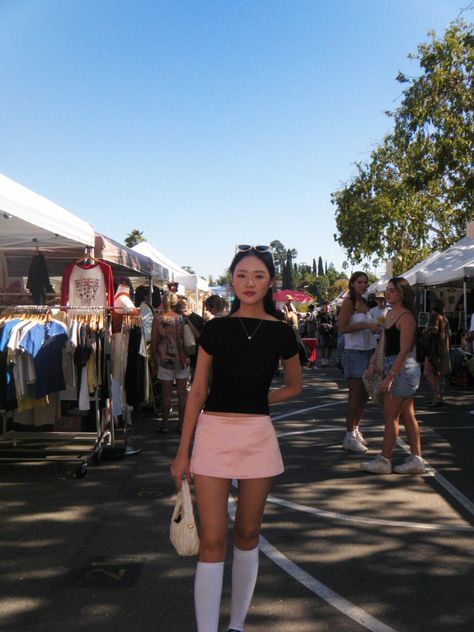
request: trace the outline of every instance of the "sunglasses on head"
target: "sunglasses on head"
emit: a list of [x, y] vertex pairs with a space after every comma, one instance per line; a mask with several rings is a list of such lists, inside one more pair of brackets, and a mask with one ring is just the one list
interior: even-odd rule
[[236, 246], [236, 251], [241, 252], [246, 252], [252, 250], [261, 253], [271, 252], [272, 250], [271, 246], [265, 245], [254, 245], [256, 246], [245, 244], [241, 244]]

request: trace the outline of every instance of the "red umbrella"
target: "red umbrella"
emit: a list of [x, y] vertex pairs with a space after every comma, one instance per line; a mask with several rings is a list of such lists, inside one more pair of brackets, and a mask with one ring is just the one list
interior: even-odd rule
[[285, 302], [287, 296], [291, 296], [294, 303], [306, 303], [313, 302], [315, 299], [309, 295], [303, 292], [294, 290], [285, 290], [283, 289], [278, 291], [274, 292], [273, 297], [275, 302]]

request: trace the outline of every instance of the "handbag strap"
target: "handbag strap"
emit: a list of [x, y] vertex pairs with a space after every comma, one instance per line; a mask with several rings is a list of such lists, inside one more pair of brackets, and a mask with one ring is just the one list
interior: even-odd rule
[[381, 331], [380, 338], [377, 346], [376, 353], [376, 359], [375, 361], [377, 373], [383, 373], [384, 366], [385, 352], [385, 328], [383, 327]]

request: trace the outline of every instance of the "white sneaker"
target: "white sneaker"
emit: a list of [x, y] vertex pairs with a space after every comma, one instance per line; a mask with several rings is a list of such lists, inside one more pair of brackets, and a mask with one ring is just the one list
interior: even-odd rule
[[343, 441], [343, 449], [354, 452], [362, 453], [367, 452], [367, 448], [363, 444], [358, 441], [356, 437], [346, 434]]
[[394, 467], [394, 471], [401, 474], [413, 474], [424, 473], [426, 469], [424, 462], [422, 458], [416, 455], [409, 455], [405, 460], [403, 464]]
[[364, 437], [361, 432], [357, 429], [355, 432], [357, 441], [363, 445], [366, 446], [368, 445], [368, 442]]
[[392, 470], [391, 461], [382, 456], [382, 454], [380, 454], [370, 461], [364, 462], [361, 465], [362, 469], [369, 472], [379, 474], [391, 474]]

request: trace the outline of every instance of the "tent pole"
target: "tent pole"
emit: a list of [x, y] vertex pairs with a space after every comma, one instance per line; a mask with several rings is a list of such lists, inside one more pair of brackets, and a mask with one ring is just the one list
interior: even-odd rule
[[149, 298], [149, 302], [153, 307], [153, 280], [151, 275], [148, 279], [148, 286], [149, 290], [148, 294]]
[[467, 284], [466, 282], [467, 278], [465, 275], [463, 278], [463, 295], [464, 315], [464, 331], [467, 332]]

